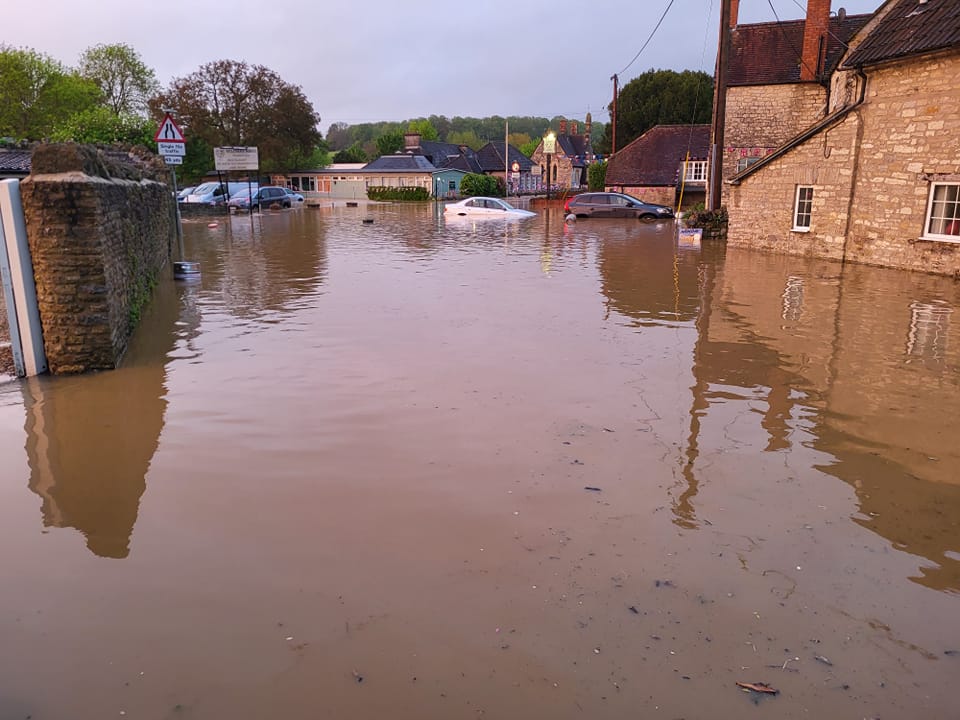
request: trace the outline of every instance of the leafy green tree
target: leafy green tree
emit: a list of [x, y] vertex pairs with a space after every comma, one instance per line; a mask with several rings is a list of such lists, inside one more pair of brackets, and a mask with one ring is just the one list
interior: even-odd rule
[[359, 142], [355, 142], [349, 147], [339, 151], [334, 156], [333, 161], [337, 163], [367, 163], [368, 157]]
[[160, 117], [164, 108], [173, 108], [181, 122], [188, 140], [201, 139], [210, 146], [256, 146], [259, 150], [261, 169], [265, 171], [284, 170], [292, 153], [312, 154], [322, 139], [317, 127], [320, 118], [300, 87], [286, 82], [275, 72], [263, 66], [230, 60], [221, 60], [205, 64], [188, 76], [174, 79], [166, 90], [150, 100], [150, 108], [155, 117]]
[[105, 104], [117, 116], [124, 114], [137, 115], [146, 113], [148, 99], [158, 92], [160, 87], [153, 70], [144, 63], [137, 52], [130, 45], [122, 44], [101, 44], [88, 48], [80, 57], [79, 71], [81, 76], [91, 81], [99, 87]]
[[[619, 150], [654, 126], [660, 124], [700, 124], [710, 122], [712, 111], [713, 77], [701, 71], [650, 70], [627, 83], [620, 91], [617, 110], [617, 145]], [[603, 154], [609, 154], [612, 148], [612, 124], [607, 124], [602, 139], [593, 142], [596, 151]], [[612, 102], [609, 107], [612, 116], [613, 106]]]
[[588, 189], [592, 191], [603, 191], [605, 188], [605, 180], [607, 168], [607, 162], [603, 161], [590, 164], [588, 168]]
[[379, 156], [390, 155], [401, 151], [404, 147], [404, 139], [401, 133], [395, 131], [386, 133], [376, 139], [377, 152]]
[[331, 150], [338, 151], [350, 146], [353, 141], [351, 133], [351, 125], [341, 122], [337, 122], [331, 124], [327, 131], [326, 142]]
[[502, 182], [498, 182], [499, 178], [488, 175], [470, 173], [464, 176], [460, 185], [460, 193], [464, 196], [504, 196], [504, 190]]
[[116, 115], [111, 108], [96, 106], [74, 114], [56, 126], [51, 135], [51, 139], [59, 142], [68, 141], [83, 143], [142, 145], [154, 150], [153, 138], [155, 131], [154, 123], [146, 118], [128, 114]]
[[474, 150], [477, 150], [485, 144], [480, 139], [475, 132], [471, 130], [465, 131], [453, 131], [448, 134], [447, 138], [447, 142], [457, 145], [464, 145], [469, 147]]
[[9, 136], [20, 139], [38, 140], [49, 138], [57, 125], [64, 122], [71, 116], [97, 106], [101, 94], [95, 85], [48, 56], [26, 48], [16, 48], [0, 45], [0, 136]]
[[304, 153], [299, 148], [295, 148], [285, 160], [284, 165], [287, 169], [294, 170], [313, 170], [323, 168], [330, 164], [331, 158], [328, 148], [325, 141], [321, 141], [319, 145], [313, 149], [311, 153]]
[[429, 119], [419, 119], [410, 121], [407, 128], [407, 132], [420, 134], [422, 140], [427, 141], [436, 141], [440, 138], [438, 132]]
[[540, 142], [539, 138], [533, 139], [528, 142], [523, 144], [518, 147], [521, 153], [530, 158], [539, 146]]

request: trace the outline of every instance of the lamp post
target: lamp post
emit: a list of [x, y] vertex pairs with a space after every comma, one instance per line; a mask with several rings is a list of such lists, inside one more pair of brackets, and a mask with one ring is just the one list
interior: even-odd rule
[[546, 156], [546, 169], [547, 191], [547, 201], [550, 201], [551, 173], [551, 156], [555, 153], [556, 145], [556, 134], [550, 129], [544, 137], [543, 143], [544, 153]]

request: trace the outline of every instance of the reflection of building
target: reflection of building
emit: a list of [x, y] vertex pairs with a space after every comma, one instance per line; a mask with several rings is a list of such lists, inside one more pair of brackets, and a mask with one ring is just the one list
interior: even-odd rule
[[124, 558], [130, 553], [130, 541], [147, 475], [162, 430], [166, 406], [164, 382], [166, 354], [173, 347], [178, 310], [170, 281], [162, 286], [133, 339], [121, 368], [97, 374], [60, 378], [31, 378], [24, 387], [26, 446], [31, 474], [28, 487], [42, 498], [42, 516], [45, 527], [73, 527], [85, 535], [88, 548], [99, 557]]
[[960, 537], [955, 520], [960, 514], [960, 448], [950, 439], [951, 427], [960, 409], [960, 354], [949, 340], [951, 308], [960, 302], [960, 294], [952, 284], [934, 277], [918, 278], [854, 266], [842, 266], [821, 261], [801, 262], [728, 250], [722, 270], [706, 274], [705, 307], [701, 310], [694, 367], [695, 381], [690, 445], [696, 447], [702, 425], [710, 422], [710, 388], [718, 385], [753, 390], [752, 403], [767, 400], [758, 425], [768, 434], [767, 451], [790, 448], [799, 426], [806, 428], [809, 445], [834, 459], [819, 469], [853, 486], [862, 512], [857, 522], [888, 539], [896, 547], [929, 560], [936, 568], [923, 567], [916, 581], [934, 588], [960, 590]]

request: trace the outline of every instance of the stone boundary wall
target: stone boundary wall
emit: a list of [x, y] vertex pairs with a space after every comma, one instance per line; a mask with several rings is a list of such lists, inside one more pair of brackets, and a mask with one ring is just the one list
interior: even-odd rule
[[46, 353], [51, 374], [63, 374], [116, 367], [164, 265], [170, 260], [176, 236], [174, 197], [164, 181], [165, 169], [153, 159], [68, 143], [39, 145], [32, 152], [32, 174], [20, 184], [34, 270]]

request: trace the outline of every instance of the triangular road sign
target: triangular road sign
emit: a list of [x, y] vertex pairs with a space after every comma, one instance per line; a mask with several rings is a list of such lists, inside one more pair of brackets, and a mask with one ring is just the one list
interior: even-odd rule
[[155, 143], [156, 142], [184, 143], [185, 139], [182, 132], [175, 122], [172, 116], [168, 112], [165, 116], [154, 138]]

